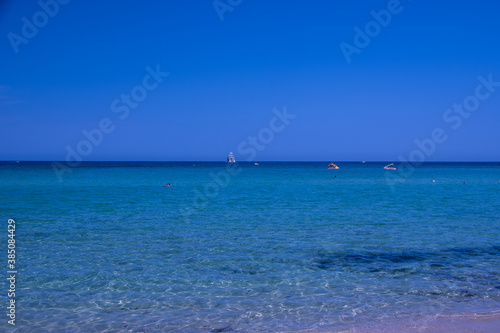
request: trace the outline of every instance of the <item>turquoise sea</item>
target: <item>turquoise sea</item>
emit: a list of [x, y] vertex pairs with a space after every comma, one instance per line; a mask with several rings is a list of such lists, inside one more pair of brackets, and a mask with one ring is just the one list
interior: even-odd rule
[[[488, 313], [500, 310], [500, 163], [428, 163], [404, 172], [383, 170], [384, 163], [336, 162], [340, 170], [327, 170], [328, 163], [240, 163], [228, 171], [226, 163], [191, 162], [179, 163], [142, 162], [86, 162], [68, 172], [59, 182], [49, 162], [0, 162], [0, 215], [5, 234], [3, 248], [7, 248], [7, 220], [16, 220], [17, 279], [16, 284], [16, 327], [8, 326], [5, 314], [0, 326], [18, 332], [321, 332], [338, 331], [388, 319], [399, 319], [411, 322], [436, 314]], [[2, 309], [6, 309], [7, 280], [2, 283]]]

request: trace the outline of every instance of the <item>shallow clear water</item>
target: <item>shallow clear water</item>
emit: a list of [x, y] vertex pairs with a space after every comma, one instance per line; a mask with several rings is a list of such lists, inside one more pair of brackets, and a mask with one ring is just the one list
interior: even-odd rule
[[0, 215], [6, 228], [8, 218], [15, 218], [17, 225], [18, 277], [16, 299], [18, 303], [17, 331], [49, 331], [88, 332], [138, 330], [149, 332], [231, 332], [322, 331], [347, 328], [386, 318], [413, 318], [438, 313], [487, 312], [500, 309], [500, 164], [425, 164], [406, 174], [382, 169], [383, 163], [338, 163], [340, 170], [327, 170], [327, 163], [281, 163], [239, 164], [228, 177], [225, 163], [86, 163], [64, 175], [64, 180], [59, 183], [49, 163], [2, 163], [0, 167]]

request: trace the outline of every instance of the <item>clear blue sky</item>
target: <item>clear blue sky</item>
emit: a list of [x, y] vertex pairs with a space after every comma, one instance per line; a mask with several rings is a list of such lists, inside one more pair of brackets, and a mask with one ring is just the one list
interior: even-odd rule
[[[115, 127], [112, 133], [104, 134], [102, 140], [83, 160], [224, 160], [230, 150], [241, 160], [238, 145], [268, 126], [275, 108], [298, 115], [256, 155], [256, 160], [397, 160], [400, 155], [406, 157], [417, 148], [415, 141], [430, 138], [434, 128], [442, 128], [448, 137], [445, 142], [436, 144], [435, 152], [425, 158], [429, 161], [500, 161], [500, 87], [480, 103], [478, 108], [455, 129], [456, 121], [445, 122], [443, 116], [448, 108], [474, 94], [481, 75], [500, 82], [500, 1], [449, 1], [401, 0], [399, 13], [391, 15], [391, 21], [347, 62], [339, 45], [343, 42], [354, 46], [355, 25], [364, 30], [367, 23], [374, 20], [370, 11], [387, 10], [389, 1], [347, 1], [245, 0], [224, 13], [222, 22], [211, 0], [181, 1], [93, 1], [71, 0], [43, 25], [43, 14], [35, 15], [42, 9], [36, 1], [0, 1], [0, 160], [65, 160], [67, 146], [75, 148], [85, 138], [81, 131], [96, 129], [103, 118], [109, 118]], [[147, 66], [155, 67], [170, 74], [123, 120], [110, 108], [113, 101], [142, 83]], [[23, 17], [32, 23], [34, 14], [41, 25], [36, 35], [13, 47], [9, 33], [22, 37]]]

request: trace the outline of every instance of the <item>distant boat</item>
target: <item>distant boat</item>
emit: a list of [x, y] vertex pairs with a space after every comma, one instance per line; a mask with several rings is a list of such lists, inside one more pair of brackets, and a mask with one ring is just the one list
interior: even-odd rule
[[384, 169], [389, 170], [396, 170], [396, 168], [392, 162], [391, 164], [384, 166]]
[[255, 161], [254, 165], [257, 166], [260, 164], [256, 162]]
[[328, 169], [339, 169], [339, 168], [336, 164], [332, 163], [331, 162], [328, 166]]
[[362, 163], [366, 163], [366, 161], [362, 161]]
[[230, 152], [227, 158], [227, 163], [235, 163], [235, 158], [232, 152]]

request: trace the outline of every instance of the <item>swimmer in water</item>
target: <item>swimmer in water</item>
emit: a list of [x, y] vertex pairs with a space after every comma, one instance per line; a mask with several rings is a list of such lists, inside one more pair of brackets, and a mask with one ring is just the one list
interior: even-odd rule
[[167, 183], [166, 187], [170, 187], [172, 185], [169, 183]]

